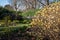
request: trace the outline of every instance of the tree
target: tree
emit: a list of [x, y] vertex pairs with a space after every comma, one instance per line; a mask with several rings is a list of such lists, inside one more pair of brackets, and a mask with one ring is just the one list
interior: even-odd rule
[[13, 5], [14, 10], [17, 11], [18, 11], [19, 8], [21, 4], [21, 0], [10, 0], [9, 2], [12, 7]]
[[12, 5], [15, 11], [16, 11], [15, 16], [16, 14], [16, 18], [14, 19], [17, 19], [17, 15], [19, 15], [17, 13], [20, 6], [20, 4], [21, 0], [11, 0], [9, 1], [11, 5], [11, 7]]
[[13, 7], [10, 5], [5, 5], [4, 9], [5, 8], [9, 10], [13, 10]]
[[49, 0], [46, 0], [46, 4], [49, 5]]
[[[42, 5], [39, 7], [49, 5], [49, 0], [11, 0], [9, 1], [12, 6], [13, 6], [16, 11], [18, 11], [18, 9], [22, 6], [23, 6], [27, 9], [36, 9], [38, 7], [36, 6]], [[41, 1], [46, 1], [44, 2]], [[23, 8], [22, 7], [22, 9], [23, 9]]]
[[37, 0], [24, 0], [29, 10], [30, 9], [36, 9]]
[[9, 11], [6, 9], [2, 7], [0, 7], [0, 20], [4, 19], [5, 21], [5, 25], [3, 25], [7, 27], [8, 26], [8, 22], [9, 16], [8, 18], [9, 14]]
[[59, 2], [60, 0], [53, 0], [53, 2]]
[[49, 0], [47, 0], [47, 5], [49, 5]]
[[[42, 7], [46, 6], [45, 0], [37, 0], [37, 1], [39, 4], [39, 8]], [[44, 2], [43, 3], [43, 1], [44, 1]]]

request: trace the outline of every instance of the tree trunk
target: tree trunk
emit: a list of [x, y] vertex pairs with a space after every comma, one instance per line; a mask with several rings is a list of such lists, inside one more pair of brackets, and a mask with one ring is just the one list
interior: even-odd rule
[[5, 19], [5, 27], [8, 27], [8, 16], [6, 16]]
[[46, 4], [49, 5], [49, 0], [46, 0]]

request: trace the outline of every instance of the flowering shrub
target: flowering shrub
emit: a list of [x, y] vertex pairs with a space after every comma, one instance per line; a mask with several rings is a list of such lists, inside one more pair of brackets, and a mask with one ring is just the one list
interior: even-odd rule
[[[59, 35], [60, 35], [60, 2], [57, 3], [54, 3], [47, 6], [46, 6], [42, 9], [36, 13], [36, 15], [34, 15], [34, 18], [32, 20], [31, 24], [32, 26], [34, 28], [34, 27], [39, 27], [40, 29], [39, 29], [40, 30], [39, 33], [41, 34], [40, 36], [43, 36], [43, 38], [42, 39], [44, 39], [46, 37], [46, 38], [49, 36], [49, 37], [51, 40], [59, 40]], [[37, 31], [38, 29], [36, 30], [36, 28], [34, 30]], [[40, 31], [42, 31], [41, 33]], [[36, 33], [37, 33], [37, 32]], [[38, 35], [38, 34], [37, 35]], [[48, 36], [47, 35], [48, 35]]]

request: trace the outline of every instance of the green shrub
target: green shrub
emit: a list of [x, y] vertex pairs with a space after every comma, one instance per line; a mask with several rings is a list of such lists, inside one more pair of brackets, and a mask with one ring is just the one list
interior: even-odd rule
[[34, 16], [32, 15], [36, 14], [34, 13], [40, 9], [31, 9], [33, 10], [29, 10], [27, 11], [22, 13], [22, 16], [26, 17], [30, 16]]
[[22, 26], [24, 27], [20, 26], [22, 27], [0, 27], [0, 36], [2, 34], [3, 36], [6, 32], [8, 34], [14, 32], [18, 33], [17, 32], [19, 31], [24, 32], [26, 30], [27, 26]]

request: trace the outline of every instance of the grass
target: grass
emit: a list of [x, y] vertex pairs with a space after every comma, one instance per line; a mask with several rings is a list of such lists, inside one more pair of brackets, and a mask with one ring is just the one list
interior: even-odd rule
[[12, 26], [6, 27], [0, 27], [0, 32], [3, 31], [7, 32], [13, 30], [17, 30], [21, 28], [25, 29], [23, 28], [27, 27], [26, 28], [30, 27], [29, 24], [17, 24], [16, 26]]
[[29, 24], [16, 24], [16, 26], [8, 26], [11, 27], [18, 27], [29, 26]]
[[28, 26], [22, 26], [20, 27], [0, 27], [0, 33], [6, 33], [15, 32], [19, 31], [19, 30], [23, 32], [23, 30], [24, 32], [27, 27]]

